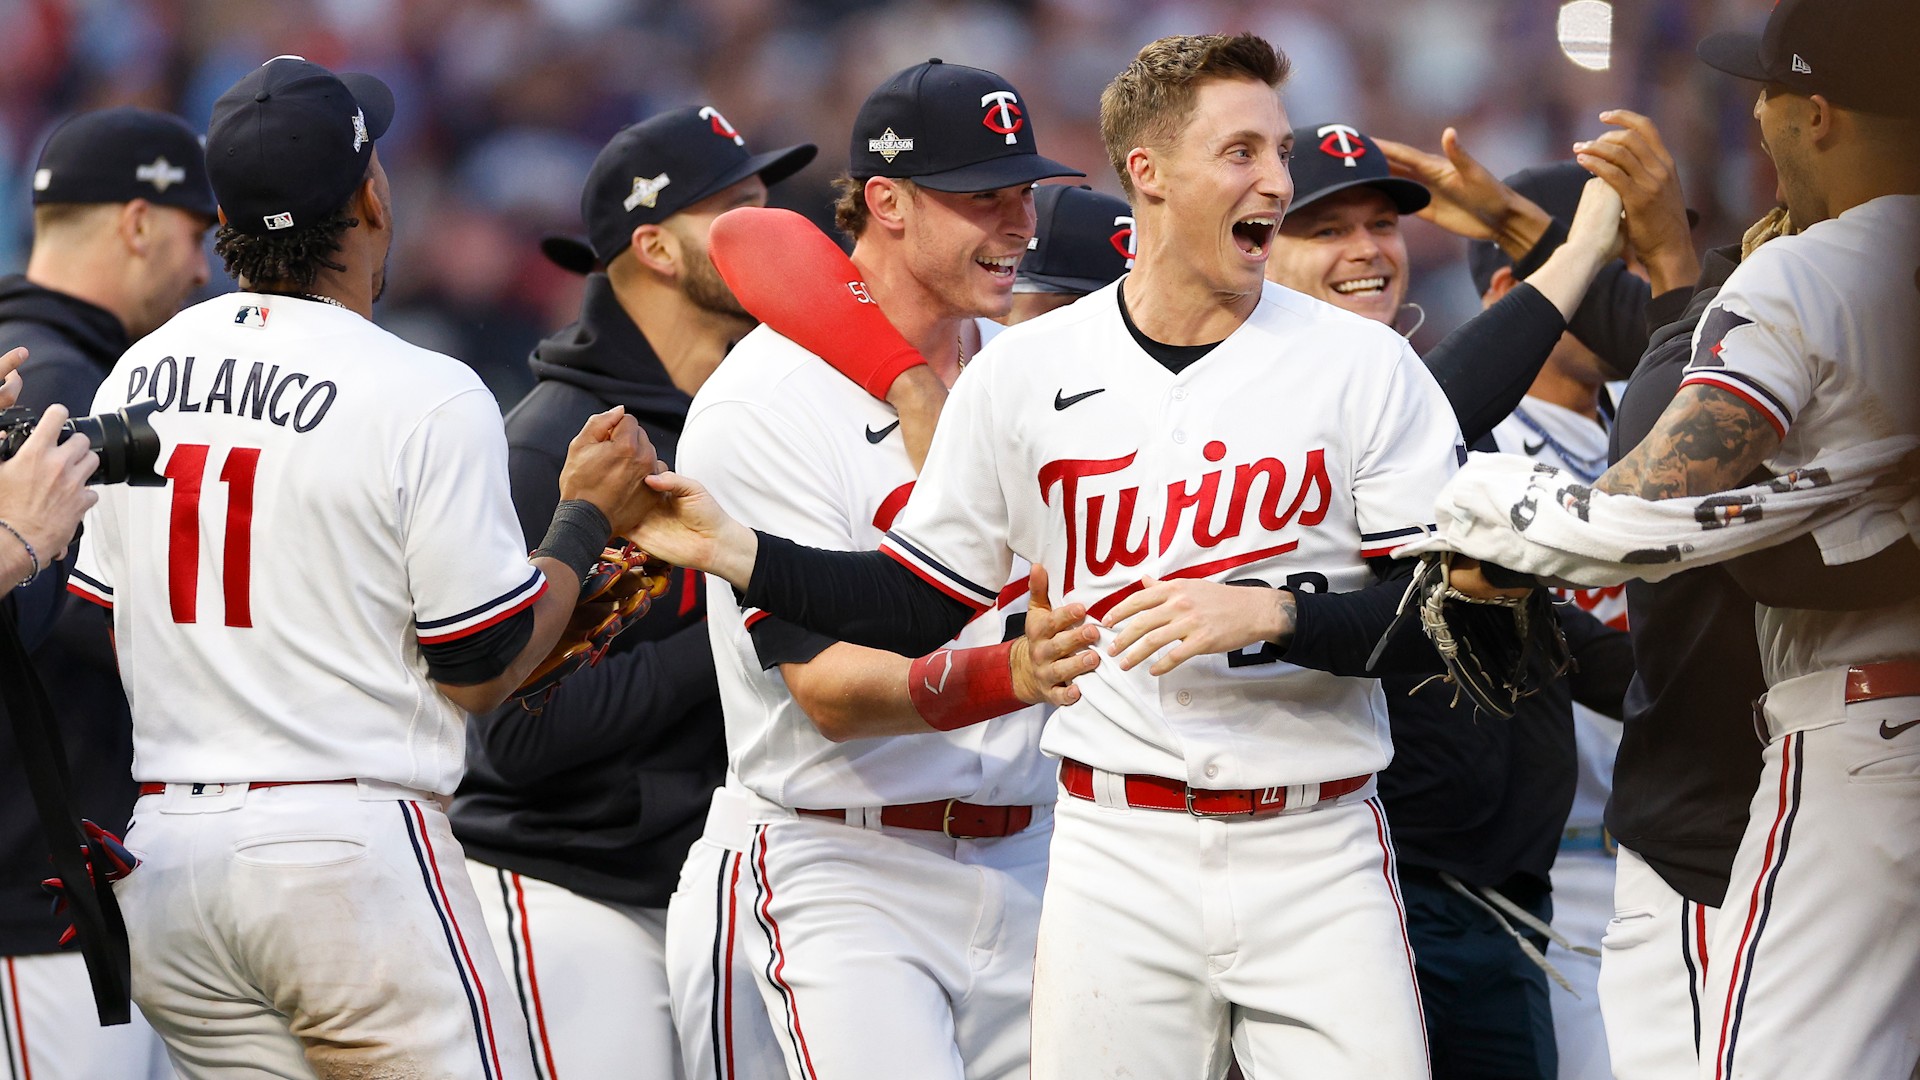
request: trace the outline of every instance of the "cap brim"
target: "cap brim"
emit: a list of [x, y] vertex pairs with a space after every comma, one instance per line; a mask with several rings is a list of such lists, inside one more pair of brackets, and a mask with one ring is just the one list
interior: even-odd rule
[[539, 246], [542, 253], [550, 262], [566, 271], [584, 276], [598, 271], [603, 267], [589, 244], [585, 241], [574, 237], [558, 235], [549, 235], [541, 239]]
[[1700, 42], [1696, 49], [1697, 56], [1709, 66], [1728, 74], [1751, 81], [1766, 82], [1771, 78], [1760, 59], [1761, 34], [1749, 31], [1725, 31], [1711, 35]]
[[956, 193], [979, 192], [1032, 183], [1045, 179], [1064, 177], [1085, 177], [1084, 173], [1037, 154], [1016, 154], [977, 163], [941, 173], [908, 177], [913, 183], [933, 190]]
[[1014, 292], [1086, 295], [1097, 291], [1111, 283], [1095, 279], [1053, 275], [1016, 273]]
[[770, 186], [790, 177], [810, 163], [818, 153], [814, 144], [801, 144], [752, 156], [716, 177], [704, 187], [693, 190], [682, 204], [671, 212], [676, 213], [757, 174], [765, 184]]
[[1416, 213], [1430, 204], [1431, 195], [1428, 189], [1416, 181], [1399, 177], [1378, 177], [1347, 181], [1325, 187], [1311, 193], [1303, 199], [1297, 197], [1289, 208], [1289, 212], [1296, 211], [1333, 194], [1357, 187], [1372, 187], [1386, 194], [1398, 212], [1404, 215]]
[[378, 141], [390, 127], [395, 112], [395, 101], [391, 90], [386, 84], [374, 76], [362, 73], [341, 73], [336, 76], [347, 88], [364, 114], [369, 138]]

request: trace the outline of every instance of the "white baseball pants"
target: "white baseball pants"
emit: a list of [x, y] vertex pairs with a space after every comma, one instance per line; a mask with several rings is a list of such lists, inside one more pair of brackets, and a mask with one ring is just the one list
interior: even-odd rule
[[694, 843], [683, 866], [679, 887], [669, 902], [666, 936], [666, 965], [682, 1058], [688, 1080], [785, 1080], [787, 1072], [748, 954], [747, 937], [760, 932], [754, 916], [755, 882], [745, 852], [751, 845], [751, 829], [742, 823], [739, 847], [726, 848], [706, 837]]
[[1698, 1071], [1705, 973], [1719, 910], [1687, 899], [1671, 888], [1643, 859], [1627, 848], [1619, 848], [1616, 872], [1614, 913], [1601, 943], [1600, 1001], [1615, 1080], [1693, 1080]]
[[[1602, 958], [1562, 948], [1551, 944], [1544, 956], [1574, 986], [1574, 993], [1554, 984], [1549, 993], [1558, 1056], [1558, 1080], [1608, 1080], [1612, 1075], [1598, 988]], [[1614, 856], [1603, 850], [1563, 850], [1557, 856], [1551, 871], [1553, 929], [1574, 945], [1598, 949], [1615, 911], [1616, 866]]]
[[1036, 1080], [1098, 1080], [1125, 1075], [1170, 1080], [1219, 1080], [1234, 1058], [1257, 1080], [1423, 1080], [1430, 1075], [1423, 1022], [1385, 817], [1369, 786], [1336, 802], [1261, 819], [1202, 819], [1178, 812], [1100, 805], [1061, 793], [1039, 944], [1033, 1020], [1033, 1073]]
[[174, 1075], [162, 1041], [136, 1009], [129, 1024], [100, 1027], [83, 956], [76, 952], [0, 958], [0, 1054], [4, 1054], [0, 1076], [12, 1080], [170, 1080]]
[[584, 897], [557, 885], [468, 859], [466, 863], [495, 951], [513, 986], [513, 1001], [529, 1031], [538, 1080], [590, 1080], [597, 1077], [629, 1076], [676, 1080], [682, 1076], [670, 1010], [664, 955], [666, 911], [609, 904]]
[[531, 1052], [511, 987], [493, 953], [459, 844], [437, 802], [384, 785], [346, 783], [249, 789], [244, 785], [176, 785], [138, 800], [126, 844], [144, 863], [115, 886], [132, 941], [132, 996], [163, 1039], [185, 1080], [219, 1080], [238, 1075], [302, 1080], [414, 1075], [499, 1080], [534, 1080]]

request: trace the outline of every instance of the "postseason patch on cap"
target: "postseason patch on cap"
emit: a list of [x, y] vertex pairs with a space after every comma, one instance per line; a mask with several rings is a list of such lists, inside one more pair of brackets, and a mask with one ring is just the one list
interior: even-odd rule
[[889, 126], [880, 137], [868, 139], [868, 152], [879, 154], [890, 165], [900, 153], [913, 150], [915, 141], [911, 138], [901, 138]]

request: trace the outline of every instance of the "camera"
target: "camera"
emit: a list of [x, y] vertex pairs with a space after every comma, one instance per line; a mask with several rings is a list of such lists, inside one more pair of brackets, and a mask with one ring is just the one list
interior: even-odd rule
[[[85, 436], [98, 459], [98, 466], [88, 479], [89, 484], [127, 483], [132, 486], [154, 487], [165, 486], [165, 479], [153, 470], [160, 454], [160, 440], [149, 419], [159, 404], [150, 398], [107, 414], [71, 418], [61, 427], [60, 442], [73, 435]], [[19, 407], [0, 410], [0, 461], [11, 460], [31, 433], [40, 417], [38, 410]]]

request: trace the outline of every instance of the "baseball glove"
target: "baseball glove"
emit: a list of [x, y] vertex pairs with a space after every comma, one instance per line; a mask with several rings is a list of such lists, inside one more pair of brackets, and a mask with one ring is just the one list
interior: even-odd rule
[[1476, 708], [1503, 719], [1512, 716], [1516, 703], [1567, 671], [1572, 658], [1547, 590], [1536, 587], [1523, 597], [1472, 598], [1448, 583], [1453, 552], [1424, 555], [1402, 600], [1396, 626], [1410, 613], [1417, 614], [1422, 627], [1446, 666], [1446, 674], [1438, 677], [1455, 686], [1455, 704], [1463, 692]]
[[581, 668], [599, 663], [616, 636], [646, 615], [653, 599], [665, 593], [670, 584], [670, 566], [625, 543], [619, 548], [608, 547], [582, 582], [579, 600], [567, 626], [553, 648], [511, 696], [531, 712], [539, 712], [560, 682]]

